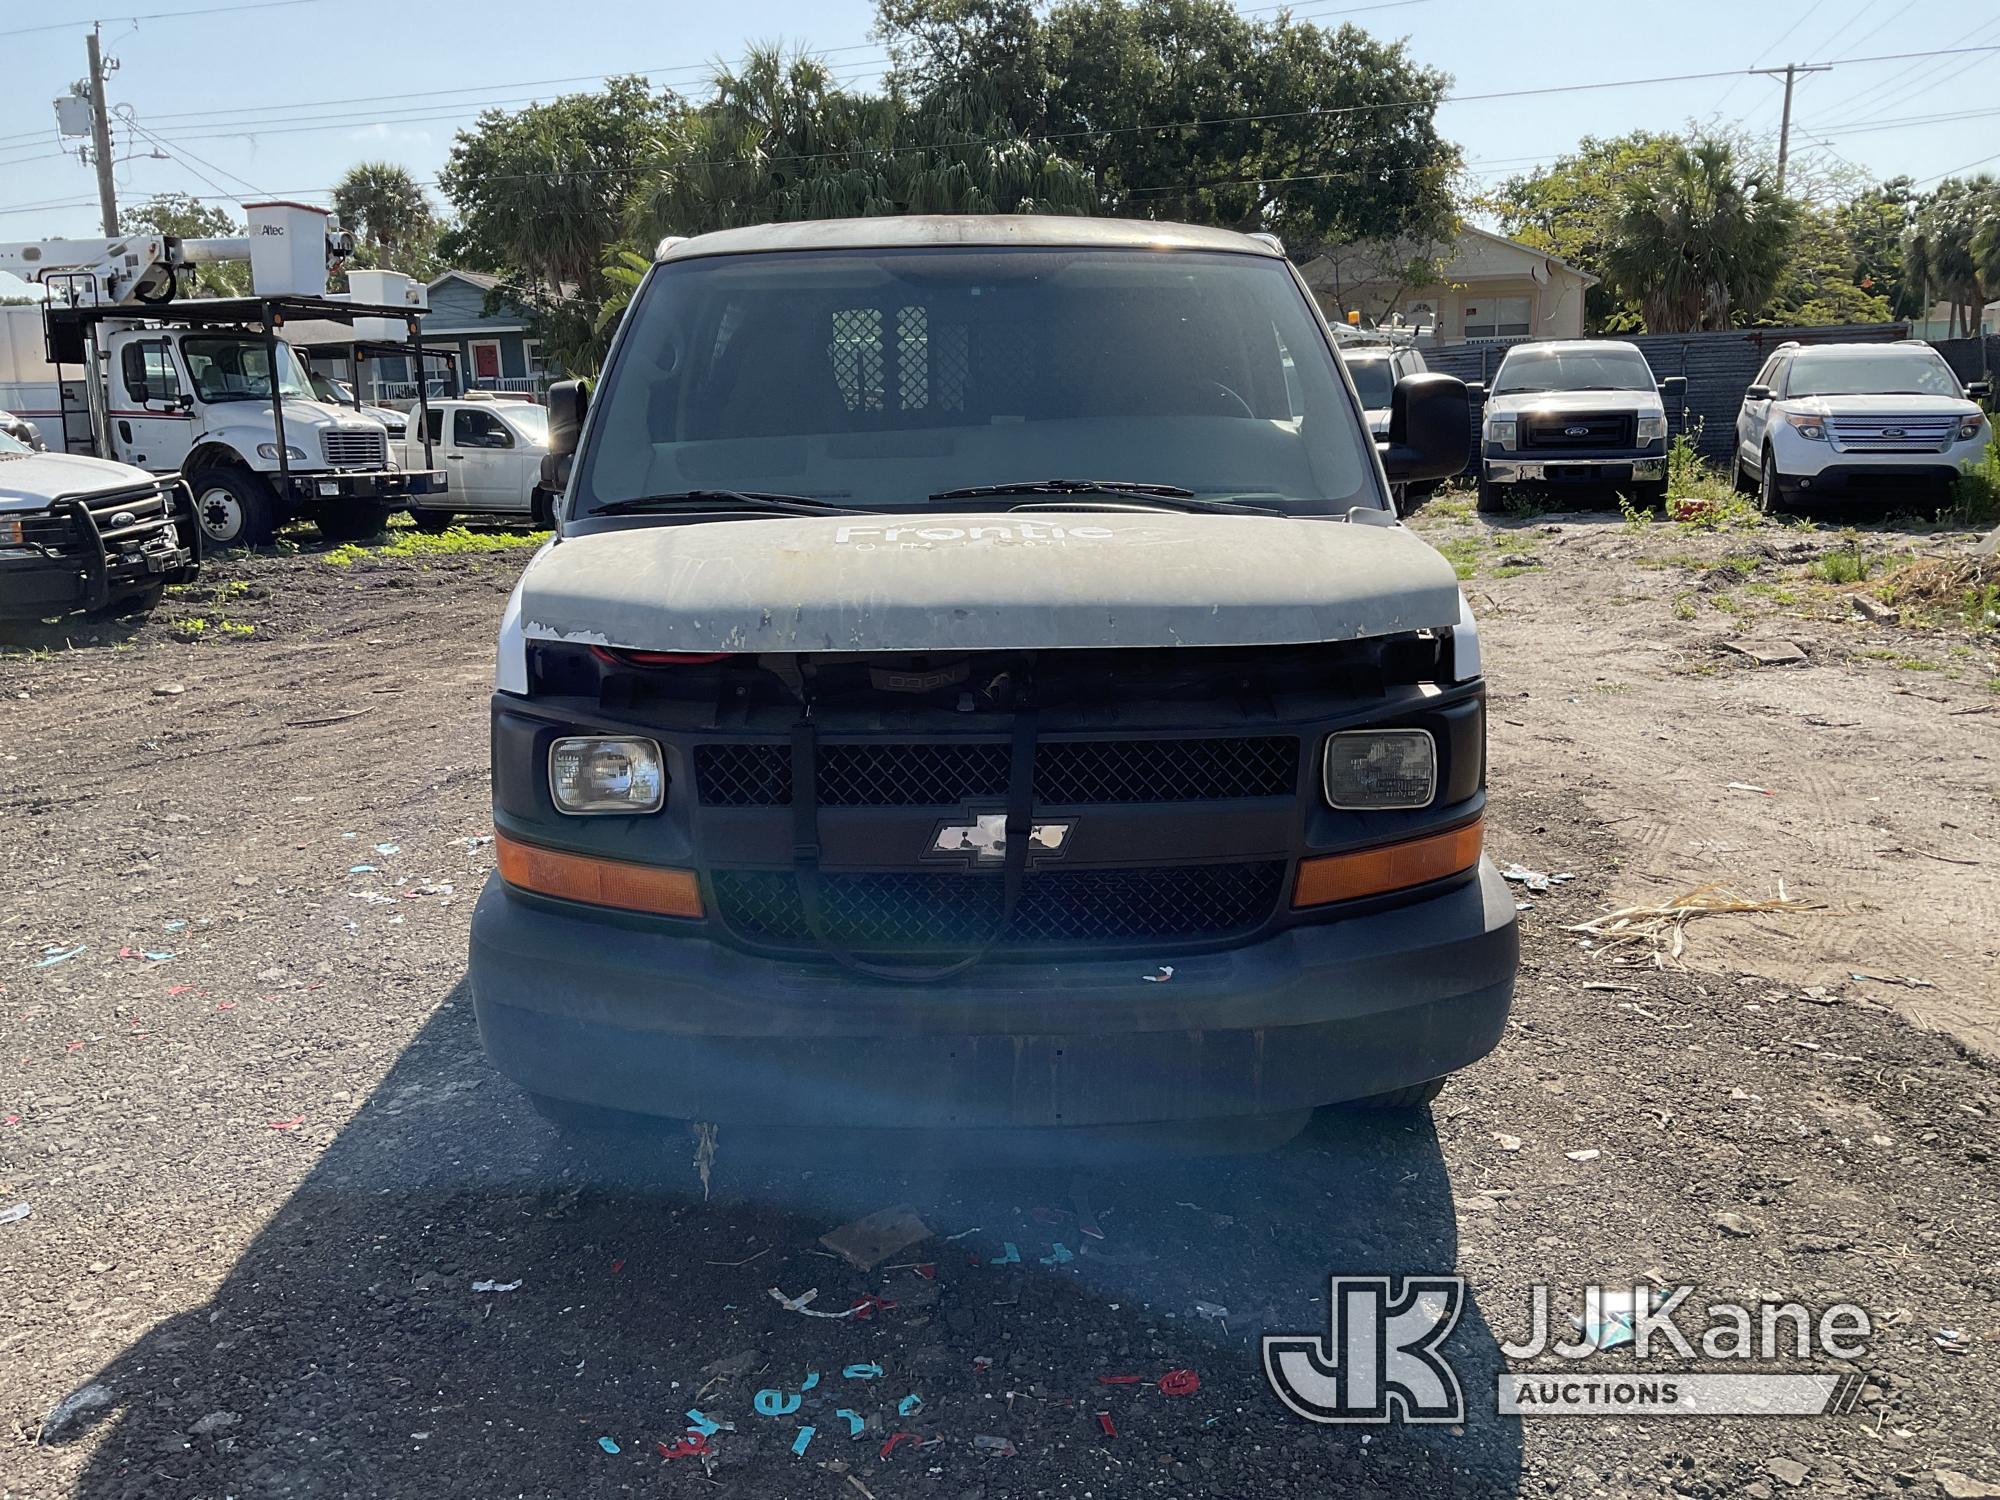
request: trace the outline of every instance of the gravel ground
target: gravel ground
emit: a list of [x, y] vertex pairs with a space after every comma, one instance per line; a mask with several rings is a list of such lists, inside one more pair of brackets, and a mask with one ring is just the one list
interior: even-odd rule
[[[721, 1137], [706, 1200], [685, 1138], [581, 1148], [559, 1139], [483, 1061], [462, 977], [470, 901], [489, 871], [485, 714], [491, 630], [522, 553], [373, 556], [343, 567], [314, 552], [227, 561], [136, 631], [47, 633], [0, 657], [0, 1208], [28, 1201], [33, 1216], [0, 1226], [0, 1494], [10, 1497], [789, 1495], [839, 1496], [2000, 1494], [2000, 1197], [1994, 922], [1999, 844], [1992, 636], [1857, 623], [1802, 571], [1824, 535], [1690, 536], [1595, 516], [1484, 524], [1447, 502], [1421, 521], [1470, 570], [1493, 682], [1493, 853], [1576, 878], [1532, 898], [1515, 1019], [1501, 1048], [1415, 1121], [1332, 1116], [1265, 1156], [1089, 1167], [1081, 1181], [1104, 1237], [1083, 1233], [1072, 1168], [752, 1154]], [[1493, 1414], [1500, 1341], [1526, 1334], [1530, 1284], [1549, 1281], [1564, 1312], [1584, 1285], [1650, 1277], [1722, 1297], [1860, 1302], [1876, 1319], [1857, 1411], [1819, 1419], [1512, 1419]], [[1449, 1346], [1470, 1405], [1464, 1428], [1324, 1428], [1288, 1416], [1261, 1380], [1256, 1334], [1323, 1329], [1329, 1274], [1463, 1274], [1470, 1302]], [[1777, 877], [1828, 912], [1695, 923], [1682, 969], [1615, 965], [1563, 929], [1612, 905], [1718, 879], [1766, 892]], [[860, 1213], [910, 1204], [935, 1235], [868, 1273], [827, 1255], [818, 1237]], [[726, 1424], [709, 1457], [662, 1458], [693, 1407]], [[1778, 631], [1804, 648], [1800, 665], [1755, 668], [1727, 643]], [[769, 1288], [839, 1311], [874, 1293], [867, 1317], [812, 1319], [780, 1307]], [[96, 1385], [105, 1399], [46, 1434], [42, 1421], [64, 1395]], [[1938, 551], [1962, 540], [1879, 532], [1866, 546]], [[800, 1410], [758, 1415], [764, 1388]], [[1633, 1369], [1625, 1350], [1584, 1368]]]

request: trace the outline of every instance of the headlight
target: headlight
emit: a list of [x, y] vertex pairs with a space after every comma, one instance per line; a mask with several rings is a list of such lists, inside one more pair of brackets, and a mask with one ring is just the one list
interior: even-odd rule
[[1827, 439], [1822, 416], [1811, 414], [1799, 414], [1787, 413], [1784, 420], [1803, 438], [1817, 441]]
[[1486, 442], [1496, 443], [1504, 449], [1511, 450], [1516, 447], [1517, 435], [1517, 419], [1511, 415], [1503, 417], [1490, 417], [1486, 420], [1485, 429]]
[[635, 738], [574, 737], [557, 739], [551, 748], [549, 774], [552, 797], [558, 810], [570, 814], [634, 814], [656, 812], [663, 804], [665, 780], [660, 749], [654, 740]]
[[1324, 753], [1323, 779], [1325, 799], [1335, 808], [1351, 810], [1425, 807], [1434, 799], [1436, 778], [1436, 755], [1433, 735], [1420, 729], [1342, 731], [1329, 736]]
[[[279, 458], [279, 447], [273, 443], [259, 444], [256, 451], [260, 457], [274, 461]], [[293, 462], [303, 462], [307, 457], [305, 451], [295, 446], [286, 445], [284, 452], [286, 459]]]
[[0, 546], [17, 546], [23, 544], [23, 526], [20, 518], [0, 518]]
[[1664, 441], [1667, 436], [1667, 420], [1664, 413], [1642, 414], [1637, 418], [1636, 429], [1636, 441], [1643, 444], [1655, 441]]
[[1984, 430], [1985, 422], [1982, 416], [1976, 414], [1963, 420], [1958, 429], [1958, 442], [1971, 441], [1977, 439]]

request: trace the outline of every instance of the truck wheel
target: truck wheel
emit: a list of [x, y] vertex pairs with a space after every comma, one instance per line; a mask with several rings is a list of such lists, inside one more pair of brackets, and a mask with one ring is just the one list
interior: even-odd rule
[[324, 541], [337, 543], [363, 540], [376, 536], [384, 530], [395, 507], [377, 503], [350, 503], [323, 504], [314, 514], [315, 523]]
[[1760, 482], [1756, 496], [1757, 509], [1766, 515], [1782, 513], [1785, 508], [1779, 473], [1774, 452], [1767, 448], [1764, 453], [1761, 468]]
[[420, 532], [433, 535], [441, 533], [450, 528], [455, 518], [454, 513], [449, 511], [411, 507], [410, 514], [415, 525]]
[[1634, 499], [1637, 506], [1647, 509], [1664, 509], [1669, 497], [1669, 485], [1665, 482], [1650, 482], [1634, 485]]
[[241, 467], [217, 467], [196, 472], [187, 479], [194, 498], [194, 512], [206, 543], [214, 548], [261, 547], [270, 543], [276, 528], [276, 500], [267, 482], [260, 475]]
[[1349, 1101], [1340, 1107], [1351, 1109], [1396, 1110], [1411, 1110], [1426, 1107], [1439, 1096], [1447, 1081], [1445, 1077], [1423, 1083]]
[[537, 487], [531, 494], [530, 520], [533, 529], [540, 530], [552, 529], [554, 524], [554, 494]]
[[135, 618], [147, 615], [157, 606], [164, 592], [164, 584], [156, 584], [110, 601], [100, 609], [91, 612], [91, 618], [108, 619]]
[[1478, 483], [1476, 506], [1477, 511], [1482, 514], [1492, 514], [1503, 513], [1506, 509], [1505, 498], [1501, 488], [1493, 484], [1482, 476]]

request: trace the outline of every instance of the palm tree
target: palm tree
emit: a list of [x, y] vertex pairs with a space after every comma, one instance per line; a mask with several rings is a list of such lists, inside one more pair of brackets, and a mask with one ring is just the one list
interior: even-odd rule
[[1904, 242], [1905, 284], [1917, 289], [1926, 310], [1933, 299], [1947, 301], [1959, 336], [1971, 337], [1976, 332], [1986, 296], [2000, 286], [2000, 182], [1988, 173], [1972, 179], [1948, 178], [1922, 202]]
[[346, 171], [333, 193], [334, 208], [343, 226], [356, 234], [377, 264], [411, 271], [412, 267], [406, 263], [436, 230], [433, 208], [415, 179], [406, 169], [390, 162], [362, 162]]
[[1732, 147], [1719, 140], [1705, 139], [1675, 147], [1661, 165], [1636, 175], [1624, 185], [1604, 260], [1609, 279], [1623, 297], [1640, 305], [1648, 332], [1681, 332], [1731, 327], [1738, 312], [1754, 315], [1775, 289], [1798, 227], [1797, 205], [1769, 186], [1761, 172], [1739, 170]]

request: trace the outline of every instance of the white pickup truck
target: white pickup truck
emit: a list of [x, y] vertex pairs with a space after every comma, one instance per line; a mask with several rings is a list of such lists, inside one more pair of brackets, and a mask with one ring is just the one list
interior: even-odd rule
[[[450, 509], [412, 502], [410, 513], [421, 530], [442, 531], [460, 514], [523, 518], [542, 529], [553, 524], [553, 495], [541, 486], [541, 467], [548, 450], [547, 409], [530, 401], [462, 399], [432, 402], [427, 411], [433, 459], [448, 476]], [[400, 446], [401, 461], [423, 465], [421, 435], [413, 430]], [[417, 414], [410, 413], [414, 429]]]

